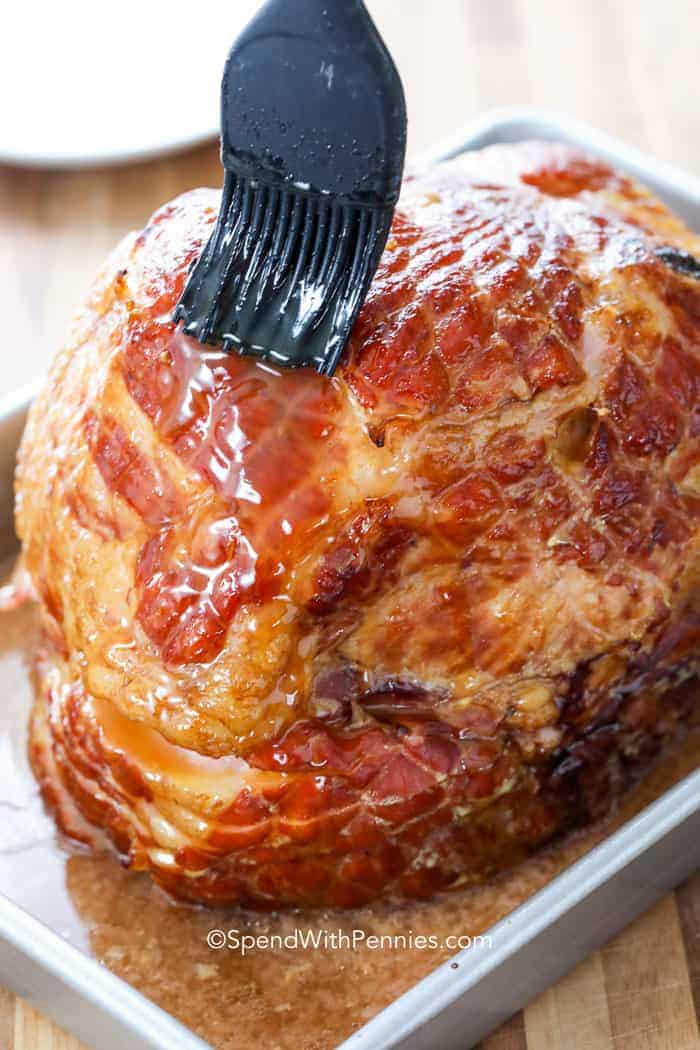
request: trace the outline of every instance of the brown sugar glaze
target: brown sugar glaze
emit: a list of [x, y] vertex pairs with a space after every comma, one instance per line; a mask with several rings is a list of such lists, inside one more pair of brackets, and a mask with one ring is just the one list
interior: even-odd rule
[[26, 721], [33, 698], [29, 670], [37, 638], [36, 609], [27, 607], [6, 615], [0, 640], [0, 672], [7, 698], [0, 714], [0, 809], [16, 816], [16, 825], [5, 820], [0, 830], [0, 890], [196, 1031], [218, 1050], [241, 1050], [257, 1043], [271, 1050], [329, 1050], [454, 953], [445, 949], [359, 950], [253, 950], [243, 958], [233, 951], [212, 951], [204, 940], [209, 929], [237, 930], [241, 933], [286, 935], [297, 928], [316, 932], [361, 930], [368, 934], [474, 935], [488, 928], [700, 763], [700, 733], [694, 729], [667, 754], [639, 786], [627, 795], [615, 816], [548, 848], [486, 885], [435, 899], [390, 907], [376, 904], [350, 911], [261, 915], [240, 909], [200, 909], [172, 905], [145, 874], [127, 871], [116, 864], [112, 853], [82, 853], [56, 841], [25, 758]]
[[216, 193], [196, 190], [165, 206], [107, 261], [31, 414], [19, 457], [17, 520], [24, 562], [40, 601], [43, 628], [30, 754], [46, 798], [64, 831], [86, 841], [103, 828], [119, 852], [181, 899], [218, 905], [351, 907], [379, 898], [400, 901], [482, 881], [566, 830], [596, 818], [687, 719], [695, 699], [700, 629], [700, 282], [666, 264], [660, 246], [699, 253], [698, 239], [635, 182], [575, 148], [536, 142], [481, 151], [407, 180], [387, 248], [343, 360], [333, 379], [285, 372], [194, 344], [171, 324], [172, 309], [218, 210]]

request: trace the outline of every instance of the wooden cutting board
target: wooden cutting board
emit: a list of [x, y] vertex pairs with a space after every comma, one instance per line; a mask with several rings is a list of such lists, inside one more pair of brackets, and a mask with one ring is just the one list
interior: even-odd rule
[[[409, 150], [423, 149], [485, 108], [516, 103], [552, 106], [605, 129], [662, 158], [700, 173], [700, 110], [697, 81], [700, 4], [695, 0], [442, 0], [367, 0], [402, 70], [410, 113]], [[75, 305], [103, 256], [124, 232], [141, 224], [158, 205], [187, 188], [221, 182], [215, 145], [174, 158], [106, 171], [51, 174], [0, 168], [0, 268], [3, 272], [2, 327], [5, 342], [0, 395], [44, 372]], [[700, 1004], [700, 879], [699, 875], [647, 913], [600, 952], [596, 953], [483, 1044], [484, 1050], [687, 1050], [700, 1047], [698, 1016]], [[0, 1050], [76, 1050], [80, 1045], [27, 1005], [0, 988]]]

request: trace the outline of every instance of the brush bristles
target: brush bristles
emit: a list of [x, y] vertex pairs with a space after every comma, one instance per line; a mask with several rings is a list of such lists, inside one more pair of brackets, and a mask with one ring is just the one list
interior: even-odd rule
[[222, 343], [225, 349], [253, 355], [290, 367], [311, 366], [323, 374], [332, 375], [375, 271], [389, 231], [393, 209], [341, 204], [323, 196], [257, 184], [227, 171], [218, 220], [212, 236], [192, 272], [175, 312], [175, 321], [183, 321], [186, 333], [205, 343]]

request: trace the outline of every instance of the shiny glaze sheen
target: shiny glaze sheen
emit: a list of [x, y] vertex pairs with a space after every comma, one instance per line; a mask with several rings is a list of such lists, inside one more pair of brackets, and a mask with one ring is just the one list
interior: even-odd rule
[[18, 472], [18, 527], [45, 625], [32, 744], [34, 767], [64, 830], [85, 839], [102, 826], [122, 853], [178, 897], [215, 903], [353, 905], [377, 897], [420, 896], [485, 878], [557, 833], [600, 813], [684, 720], [692, 707], [700, 631], [698, 590], [700, 485], [700, 283], [668, 267], [656, 253], [662, 244], [698, 254], [698, 240], [642, 189], [597, 161], [566, 147], [533, 143], [484, 151], [408, 180], [380, 268], [335, 379], [285, 372], [197, 345], [168, 320], [217, 211], [216, 193], [197, 190], [164, 207], [140, 235], [127, 239], [102, 271], [29, 422]]

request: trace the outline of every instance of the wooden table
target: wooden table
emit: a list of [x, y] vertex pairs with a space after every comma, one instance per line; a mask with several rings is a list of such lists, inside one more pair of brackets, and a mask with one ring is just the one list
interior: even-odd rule
[[[367, 0], [402, 70], [410, 113], [409, 150], [418, 151], [488, 107], [517, 103], [553, 106], [603, 128], [659, 156], [700, 174], [700, 111], [697, 69], [700, 14], [699, 0]], [[158, 204], [191, 187], [221, 182], [215, 144], [173, 158], [109, 170], [51, 174], [0, 168], [0, 269], [3, 274], [3, 362], [0, 395], [36, 378], [45, 370], [76, 303], [105, 253], [125, 231], [141, 225]], [[700, 1047], [698, 1012], [700, 1005], [700, 876], [667, 898], [546, 993], [483, 1045], [490, 1050], [683, 1050]], [[26, 1004], [0, 989], [0, 1050], [78, 1050], [78, 1044]]]

